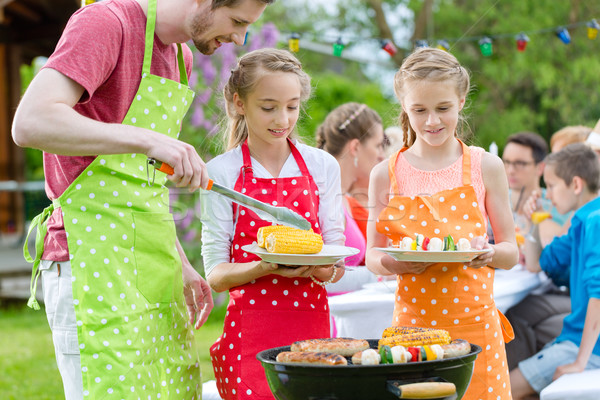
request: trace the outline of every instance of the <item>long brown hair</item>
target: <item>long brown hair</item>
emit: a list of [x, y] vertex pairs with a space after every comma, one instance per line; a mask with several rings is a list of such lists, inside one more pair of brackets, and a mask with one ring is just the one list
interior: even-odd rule
[[248, 136], [248, 129], [246, 123], [245, 116], [237, 113], [233, 101], [235, 92], [243, 100], [247, 99], [259, 80], [270, 73], [277, 72], [293, 73], [297, 76], [301, 87], [300, 100], [302, 105], [310, 96], [311, 90], [310, 77], [303, 71], [300, 62], [289, 51], [271, 48], [264, 48], [247, 53], [239, 59], [236, 68], [232, 70], [231, 75], [223, 90], [226, 112], [228, 118], [226, 132], [227, 150], [237, 147], [245, 141]]
[[[454, 81], [456, 84], [456, 91], [459, 98], [466, 98], [470, 88], [470, 79], [469, 72], [459, 64], [458, 60], [451, 54], [443, 50], [432, 48], [419, 48], [404, 60], [399, 70], [396, 72], [394, 80], [394, 91], [401, 104], [406, 92], [406, 83], [410, 82], [426, 80], [433, 81]], [[410, 147], [416, 140], [416, 133], [410, 125], [408, 115], [404, 109], [400, 113], [399, 122], [404, 134], [404, 146]], [[462, 112], [459, 112], [459, 121], [455, 135], [459, 137], [463, 134], [465, 122]]]

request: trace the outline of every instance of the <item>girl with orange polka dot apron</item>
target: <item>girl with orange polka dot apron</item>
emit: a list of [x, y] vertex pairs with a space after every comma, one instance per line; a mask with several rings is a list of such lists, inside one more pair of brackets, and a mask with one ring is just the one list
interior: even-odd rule
[[[508, 369], [505, 352], [505, 340], [511, 340], [512, 330], [507, 320], [496, 308], [493, 297], [494, 269], [490, 267], [470, 268], [461, 263], [440, 262], [430, 266], [421, 274], [402, 274], [397, 277], [398, 284], [392, 326], [408, 326], [431, 327], [448, 330], [452, 338], [461, 338], [484, 348], [476, 360], [472, 379], [463, 399], [475, 400], [482, 399], [506, 400], [511, 398]], [[470, 240], [476, 236], [485, 236], [486, 222], [479, 207], [475, 191], [471, 183], [471, 162], [470, 149], [461, 142], [463, 151], [462, 177], [463, 186], [429, 195], [401, 196], [402, 188], [398, 187], [395, 169], [397, 160], [404, 148], [390, 158], [389, 167], [391, 190], [390, 201], [377, 220], [377, 230], [394, 241], [400, 240], [405, 236], [414, 237], [417, 232], [429, 237], [444, 237], [451, 234], [456, 240], [463, 237]]]
[[[288, 278], [277, 275], [268, 275], [229, 290], [230, 298], [225, 319], [223, 335], [213, 344], [210, 350], [218, 388], [222, 398], [230, 400], [239, 399], [274, 399], [267, 383], [263, 367], [256, 358], [257, 352], [270, 348], [289, 345], [298, 340], [329, 337], [329, 311], [326, 290], [308, 278]], [[320, 233], [318, 218], [319, 204], [318, 189], [301, 155], [292, 142], [288, 140], [292, 154], [302, 174], [298, 177], [276, 178], [254, 178], [251, 159], [247, 141], [242, 144], [243, 166], [234, 189], [266, 203], [285, 206], [306, 217], [315, 232]], [[269, 223], [258, 218], [255, 213], [234, 203], [233, 210], [237, 220], [231, 248], [231, 262], [247, 262], [259, 260], [258, 256], [243, 251], [242, 246], [255, 243], [258, 229]]]
[[[132, 398], [157, 399], [199, 399], [201, 378], [193, 331], [189, 322], [183, 293], [182, 264], [176, 248], [176, 233], [172, 216], [169, 211], [169, 195], [164, 174], [158, 174], [152, 186], [148, 183], [147, 158], [144, 154], [119, 154], [98, 156], [49, 208], [62, 208], [72, 272], [72, 286], [81, 364], [84, 399]], [[156, 0], [150, 0], [148, 10], [144, 59], [140, 85], [123, 123], [153, 130], [174, 137], [178, 135], [182, 120], [195, 94], [187, 87], [187, 76], [180, 44], [177, 55], [181, 83], [150, 74], [153, 47]], [[45, 219], [52, 212], [48, 209], [37, 219], [38, 231], [34, 276], [42, 253]]]

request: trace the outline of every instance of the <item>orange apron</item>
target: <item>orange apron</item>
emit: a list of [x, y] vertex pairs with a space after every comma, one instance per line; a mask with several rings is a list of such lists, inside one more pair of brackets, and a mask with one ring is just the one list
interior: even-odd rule
[[[494, 269], [490, 267], [470, 268], [461, 263], [436, 263], [421, 274], [398, 274], [395, 305], [392, 326], [409, 326], [432, 327], [448, 330], [452, 338], [462, 338], [479, 345], [483, 350], [477, 357], [470, 385], [463, 399], [511, 400], [509, 376], [504, 343], [513, 339], [512, 329], [506, 319], [496, 308], [493, 297]], [[463, 237], [470, 240], [476, 236], [483, 236], [486, 231], [486, 222], [479, 207], [475, 191], [471, 183], [471, 160], [470, 149], [461, 142], [463, 150], [462, 180], [463, 186], [429, 195], [403, 196], [396, 179], [395, 168], [399, 154], [408, 148], [403, 148], [390, 158], [389, 169], [391, 187], [389, 203], [377, 219], [377, 230], [394, 241], [400, 240], [405, 236], [415, 237], [416, 232], [429, 237], [443, 237], [451, 234], [456, 241]]]

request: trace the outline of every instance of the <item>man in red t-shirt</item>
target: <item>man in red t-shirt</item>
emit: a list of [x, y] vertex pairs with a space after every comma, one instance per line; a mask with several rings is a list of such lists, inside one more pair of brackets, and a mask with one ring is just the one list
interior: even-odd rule
[[[79, 9], [70, 19], [54, 53], [29, 86], [15, 114], [13, 128], [13, 138], [17, 145], [43, 150], [47, 195], [52, 200], [57, 199], [86, 168], [101, 154], [143, 154], [173, 166], [175, 172], [168, 178], [179, 187], [188, 187], [191, 191], [206, 187], [208, 180], [205, 165], [193, 146], [148, 129], [122, 124], [140, 84], [144, 54], [148, 0], [105, 0]], [[192, 40], [201, 53], [210, 55], [224, 43], [243, 44], [248, 26], [259, 18], [266, 6], [275, 0], [161, 0], [157, 2], [155, 31], [150, 74], [178, 81], [177, 44]], [[70, 285], [70, 274], [69, 251], [61, 211], [58, 207], [48, 219], [41, 266], [47, 312], [55, 343], [57, 359], [68, 399], [82, 397], [81, 370], [72, 295], [62, 288], [54, 294], [47, 291], [54, 285]], [[177, 241], [177, 249], [182, 260], [184, 290], [191, 322], [198, 328], [205, 322], [212, 307], [211, 289], [190, 264]], [[188, 75], [191, 71], [192, 52], [183, 44], [183, 56]]]

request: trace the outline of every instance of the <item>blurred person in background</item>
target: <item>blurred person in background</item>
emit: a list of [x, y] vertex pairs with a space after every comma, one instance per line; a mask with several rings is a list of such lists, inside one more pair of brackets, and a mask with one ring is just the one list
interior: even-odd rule
[[358, 248], [361, 253], [346, 259], [346, 265], [364, 265], [366, 242], [366, 224], [368, 217], [368, 211], [361, 202], [349, 194], [352, 188], [365, 188], [364, 192], [355, 195], [359, 198], [367, 193], [370, 173], [373, 167], [384, 159], [384, 147], [385, 141], [382, 120], [378, 113], [364, 104], [350, 102], [339, 106], [329, 113], [316, 132], [317, 146], [334, 156], [340, 165], [344, 210], [346, 217], [345, 233], [347, 246]]
[[[547, 143], [541, 135], [531, 132], [519, 132], [508, 137], [502, 156], [509, 182], [509, 191], [510, 203], [520, 239], [520, 263], [524, 265], [524, 257], [522, 247], [524, 237], [529, 230], [531, 222], [524, 212], [523, 207], [527, 199], [534, 193], [540, 193], [544, 209], [551, 210], [552, 218], [541, 222], [538, 228], [542, 237], [553, 237], [560, 234], [563, 224], [568, 221], [568, 216], [560, 215], [546, 197], [546, 190], [541, 188], [540, 181], [544, 166], [543, 161], [548, 152]], [[520, 361], [533, 355], [561, 332], [563, 318], [571, 311], [570, 299], [568, 293], [561, 289], [544, 276], [545, 281], [542, 285], [519, 303], [508, 310], [506, 316], [511, 323], [515, 332], [515, 339], [506, 345], [507, 358], [510, 370], [514, 369]], [[553, 144], [557, 146], [572, 135], [568, 130], [560, 134]]]
[[551, 136], [550, 141], [550, 149], [552, 153], [558, 152], [563, 148], [572, 143], [585, 142], [588, 137], [592, 131], [592, 129], [586, 126], [580, 125], [574, 126], [567, 126], [557, 131]]

